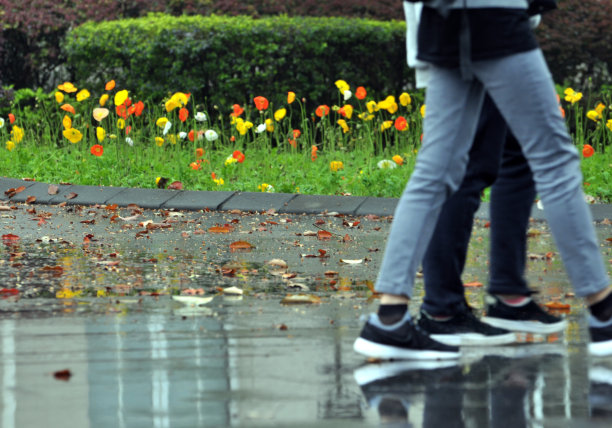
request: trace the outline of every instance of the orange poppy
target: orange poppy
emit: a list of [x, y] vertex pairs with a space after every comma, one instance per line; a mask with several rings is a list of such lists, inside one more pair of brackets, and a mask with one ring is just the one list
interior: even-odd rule
[[15, 121], [16, 120], [14, 114], [10, 113], [9, 113], [8, 117], [9, 117], [10, 124], [13, 124]]
[[316, 115], [321, 118], [324, 116], [328, 115], [330, 111], [330, 107], [326, 105], [319, 105], [315, 111], [315, 113]]
[[[196, 157], [200, 158], [203, 157], [203, 156], [205, 152], [203, 148], [196, 148], [195, 154], [196, 152]], [[191, 132], [193, 132], [192, 130]]]
[[141, 115], [145, 107], [143, 102], [142, 101], [138, 101], [134, 106], [134, 113], [137, 117]]
[[583, 157], [587, 158], [593, 156], [595, 152], [594, 149], [591, 145], [587, 144], [586, 143], [583, 147], [582, 151]]
[[69, 104], [63, 104], [60, 108], [63, 110], [73, 114], [76, 114], [76, 112], [73, 106]]
[[233, 114], [232, 112], [231, 116], [237, 117], [241, 115], [244, 111], [244, 109], [238, 104], [234, 104], [233, 107]]
[[131, 126], [127, 126], [125, 129], [125, 134], [126, 136], [130, 134], [128, 133], [130, 133], [132, 128]]
[[288, 104], [290, 104], [295, 101], [296, 96], [295, 92], [291, 91], [289, 91], [287, 95], [287, 100]]
[[300, 137], [301, 135], [301, 131], [299, 129], [295, 129], [292, 131], [294, 139], [296, 139]]
[[237, 160], [238, 163], [243, 163], [245, 159], [245, 155], [240, 151], [237, 150], [233, 152], [232, 157]]
[[355, 96], [357, 99], [362, 100], [367, 96], [367, 92], [365, 88], [361, 86], [356, 89]]
[[311, 148], [311, 160], [314, 162], [317, 158], [317, 153], [318, 149], [317, 146], [313, 145]]
[[201, 162], [197, 161], [199, 162], [194, 162], [190, 163], [190, 165], [191, 169], [196, 170], [202, 169], [201, 168]]
[[105, 90], [108, 91], [109, 91], [115, 88], [115, 81], [113, 80], [111, 80], [105, 84]]
[[264, 97], [262, 96], [258, 96], [253, 99], [256, 108], [260, 111], [267, 109], [269, 105], [269, 101]]
[[399, 116], [395, 121], [394, 125], [397, 130], [402, 131], [406, 129], [407, 129], [408, 124], [406, 119], [402, 116]]
[[189, 141], [194, 142], [195, 138], [195, 132], [196, 131], [192, 130], [188, 133], [188, 137]]
[[297, 148], [297, 141], [294, 139], [288, 139], [289, 144], [294, 148]]
[[185, 108], [184, 107], [179, 110], [179, 119], [181, 122], [185, 122], [189, 116], [189, 111]]
[[90, 150], [91, 154], [98, 157], [102, 156], [104, 150], [102, 145], [96, 144], [97, 145], [93, 145]]

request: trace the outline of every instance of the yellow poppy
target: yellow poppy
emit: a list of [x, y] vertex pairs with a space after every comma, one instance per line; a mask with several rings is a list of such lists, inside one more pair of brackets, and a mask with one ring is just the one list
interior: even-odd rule
[[75, 128], [71, 128], [69, 129], [65, 129], [63, 132], [64, 137], [74, 144], [80, 142], [83, 137], [82, 133], [76, 129]]
[[100, 106], [104, 107], [109, 98], [109, 96], [108, 94], [104, 94], [100, 97], [99, 102]]
[[70, 117], [66, 115], [65, 115], [62, 122], [64, 129], [68, 129], [72, 128], [72, 121]]
[[405, 92], [401, 94], [399, 98], [400, 104], [405, 107], [410, 104], [411, 104], [411, 99], [410, 95], [406, 92]]
[[106, 131], [101, 127], [97, 127], [96, 130], [96, 136], [99, 142], [103, 142], [106, 136]]
[[295, 92], [289, 91], [287, 96], [287, 100], [288, 104], [290, 104], [295, 101], [296, 97], [296, 96]]
[[420, 109], [420, 113], [422, 117], [425, 117], [426, 111], [426, 106], [427, 105], [423, 104]]
[[58, 91], [54, 94], [56, 102], [62, 104], [64, 100], [64, 94], [62, 92]]
[[116, 93], [114, 97], [114, 103], [117, 107], [121, 105], [127, 100], [129, 93], [127, 90], [121, 90]]
[[330, 163], [330, 167], [331, 171], [335, 172], [343, 169], [343, 162], [341, 161], [331, 161]]
[[72, 93], [77, 91], [77, 88], [70, 82], [65, 82], [62, 84], [58, 85], [58, 89], [63, 91], [67, 93]]
[[7, 150], [11, 151], [15, 148], [15, 144], [14, 142], [9, 140], [10, 141], [6, 141], [5, 145]]
[[156, 137], [155, 140], [156, 145], [159, 147], [161, 147], [163, 145], [164, 141], [164, 139], [160, 137]]
[[274, 130], [274, 124], [272, 120], [272, 119], [269, 118], [265, 120], [266, 130], [269, 132], [273, 132]]
[[344, 112], [344, 116], [348, 119], [351, 119], [354, 109], [352, 105], [348, 104], [347, 104], [343, 106], [341, 110]]
[[117, 121], [117, 128], [121, 130], [123, 130], [125, 128], [126, 124], [124, 119], [123, 118], [119, 118]]
[[341, 93], [345, 93], [343, 92], [350, 90], [350, 87], [346, 81], [342, 80], [337, 80], [335, 83], [335, 84]]
[[372, 100], [366, 103], [366, 107], [369, 113], [374, 113], [374, 112], [379, 110], [377, 103], [374, 101]]
[[386, 121], [384, 121], [381, 125], [381, 131], [383, 131], [392, 127], [394, 122], [390, 120]]
[[17, 126], [13, 126], [13, 128], [11, 132], [11, 138], [14, 143], [20, 143], [24, 136], [24, 130], [21, 128]]
[[77, 101], [80, 102], [85, 100], [89, 98], [90, 97], [90, 93], [87, 89], [83, 89], [77, 93], [76, 96]]
[[166, 124], [169, 120], [167, 117], [159, 117], [156, 122], [156, 126], [157, 126], [163, 129], [164, 128]]
[[350, 129], [349, 128], [348, 124], [347, 124], [346, 120], [342, 119], [340, 119], [336, 122], [339, 124], [343, 131], [343, 133], [348, 133]]
[[282, 109], [278, 109], [274, 114], [274, 117], [276, 121], [280, 121], [286, 116], [287, 110], [284, 108], [280, 108]]

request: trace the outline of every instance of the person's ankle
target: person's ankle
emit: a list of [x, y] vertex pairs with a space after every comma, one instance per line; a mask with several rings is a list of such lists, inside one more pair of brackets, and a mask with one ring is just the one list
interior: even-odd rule
[[606, 321], [612, 319], [612, 288], [609, 287], [599, 292], [585, 297], [585, 301], [592, 316], [601, 321]]
[[531, 301], [531, 297], [523, 295], [516, 295], [496, 294], [495, 296], [504, 304], [508, 306], [518, 307], [523, 306], [527, 304]]

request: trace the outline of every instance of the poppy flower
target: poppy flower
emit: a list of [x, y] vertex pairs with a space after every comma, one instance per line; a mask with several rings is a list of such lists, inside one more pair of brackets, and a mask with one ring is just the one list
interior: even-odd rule
[[274, 131], [274, 124], [271, 118], [269, 118], [265, 120], [266, 130], [271, 133], [272, 132]]
[[217, 140], [219, 136], [218, 135], [214, 130], [210, 129], [206, 131], [204, 135], [207, 140], [207, 141], [211, 142]]
[[10, 134], [11, 134], [11, 138], [14, 143], [18, 143], [23, 139], [24, 135], [24, 130], [21, 128], [17, 126], [13, 126], [13, 127]]
[[70, 117], [66, 115], [63, 117], [62, 124], [64, 128], [64, 129], [68, 129], [72, 128], [72, 121]]
[[339, 109], [338, 112], [339, 114], [348, 119], [351, 119], [354, 109], [352, 105], [348, 104], [346, 104], [346, 105]]
[[195, 132], [196, 131], [192, 130], [187, 134], [187, 136], [189, 140], [189, 141], [194, 142], [195, 140]]
[[106, 133], [106, 131], [101, 127], [97, 127], [96, 130], [96, 136], [99, 142], [101, 142], [105, 139]]
[[62, 84], [58, 85], [58, 89], [63, 91], [67, 93], [73, 93], [77, 91], [77, 88], [70, 82], [65, 82]]
[[81, 132], [74, 128], [69, 128], [71, 129], [67, 129], [62, 132], [63, 136], [67, 139], [72, 143], [75, 144], [82, 140], [83, 136]]
[[127, 119], [128, 115], [128, 109], [126, 105], [125, 104], [121, 104], [116, 106], [115, 109], [117, 116], [118, 116], [124, 119]]
[[245, 155], [240, 151], [237, 150], [233, 152], [232, 157], [239, 163], [243, 163], [245, 159]]
[[108, 94], [104, 94], [100, 96], [99, 102], [100, 106], [104, 107], [107, 102], [109, 98], [109, 96]]
[[205, 152], [203, 148], [196, 148], [195, 154], [196, 152], [196, 157], [199, 158], [203, 157], [203, 156]]
[[394, 155], [392, 158], [392, 159], [396, 164], [401, 166], [404, 162], [404, 159], [399, 155]]
[[9, 113], [8, 115], [10, 124], [13, 124], [14, 123], [16, 119], [14, 115], [15, 114]]
[[356, 89], [355, 96], [357, 99], [362, 100], [367, 96], [367, 92], [365, 88], [361, 86]]
[[185, 122], [189, 116], [189, 112], [186, 108], [182, 107], [179, 111], [179, 119], [181, 122]]
[[316, 108], [315, 113], [318, 117], [322, 118], [324, 116], [328, 115], [330, 111], [330, 107], [326, 105], [321, 105]]
[[126, 90], [121, 90], [116, 93], [114, 97], [114, 105], [119, 106], [125, 103], [128, 98], [129, 92]]
[[564, 92], [565, 96], [565, 100], [573, 104], [577, 102], [581, 99], [582, 99], [583, 94], [581, 92], [577, 92], [571, 88], [566, 88]]
[[125, 128], [126, 124], [124, 119], [122, 118], [121, 118], [117, 120], [117, 128], [123, 130]]
[[387, 110], [390, 114], [394, 114], [398, 109], [398, 106], [395, 100], [395, 96], [390, 95], [386, 97], [386, 99], [377, 103], [377, 106], [379, 110]]
[[106, 91], [110, 91], [114, 89], [115, 87], [115, 80], [111, 80], [105, 84], [105, 89]]
[[260, 111], [262, 111], [268, 108], [269, 104], [269, 102], [265, 97], [261, 96], [258, 96], [253, 99], [256, 108]]
[[317, 146], [313, 145], [311, 147], [311, 160], [314, 162], [317, 158], [317, 153], [318, 149]]
[[403, 92], [399, 97], [400, 104], [405, 107], [410, 104], [411, 104], [411, 99], [410, 95], [406, 92]]
[[232, 109], [233, 107], [233, 111], [231, 115], [233, 117], [237, 117], [241, 115], [244, 111], [244, 109], [238, 104], [233, 104]]
[[130, 126], [126, 126], [125, 130], [125, 134], [126, 136], [130, 134], [129, 133], [131, 132], [132, 127]]
[[266, 131], [267, 125], [264, 123], [260, 124], [256, 127], [256, 133], [261, 133]]
[[134, 112], [135, 116], [139, 117], [142, 114], [145, 107], [144, 103], [142, 101], [138, 101], [134, 106]]
[[0, 128], [3, 128], [5, 124], [5, 120], [4, 119], [0, 117]]
[[196, 121], [201, 122], [203, 122], [207, 120], [207, 117], [205, 113], [201, 112], [197, 112], [194, 117]]
[[100, 122], [109, 115], [109, 110], [105, 108], [94, 108], [93, 111], [93, 118], [98, 122]]
[[423, 104], [420, 109], [420, 113], [423, 118], [425, 117], [426, 111], [426, 106], [427, 105]]
[[294, 129], [292, 132], [294, 138], [296, 139], [300, 137], [301, 135], [301, 131], [298, 129]]
[[163, 129], [168, 121], [169, 121], [167, 117], [161, 117], [156, 120], [156, 126]]
[[380, 128], [381, 132], [392, 127], [394, 123], [392, 120], [387, 120], [389, 121], [385, 121], [382, 123]]
[[612, 131], [612, 119], [608, 119], [606, 123], [606, 127], [611, 131]]
[[348, 133], [350, 129], [347, 123], [344, 119], [339, 119], [337, 122], [340, 127], [342, 128], [343, 132], [344, 133]]
[[76, 96], [76, 100], [79, 102], [83, 101], [89, 98], [90, 97], [90, 93], [87, 89], [83, 89], [77, 93]]
[[[76, 111], [72, 105], [68, 104], [64, 104], [59, 108], [70, 113], [75, 114], [76, 114]], [[9, 116], [10, 118], [10, 115]]]
[[289, 138], [288, 141], [290, 145], [294, 148], [297, 148], [297, 141], [294, 139]]
[[197, 170], [201, 169], [201, 163], [199, 162], [191, 162], [190, 164], [190, 168], [194, 170]]
[[163, 145], [164, 141], [164, 139], [160, 137], [155, 137], [155, 142], [158, 147], [161, 147]]
[[287, 103], [290, 104], [295, 101], [296, 97], [296, 96], [295, 92], [289, 91], [287, 95]]
[[397, 165], [394, 161], [386, 159], [383, 159], [377, 163], [378, 168], [381, 169], [393, 169], [397, 167]]
[[274, 117], [276, 121], [280, 121], [286, 116], [287, 110], [284, 108], [280, 108], [282, 109], [278, 109], [274, 114]]
[[344, 168], [343, 163], [342, 161], [331, 161], [330, 164], [330, 170], [334, 172], [336, 172], [343, 169]]
[[350, 87], [346, 81], [342, 80], [337, 80], [335, 83], [336, 87], [338, 88], [341, 93], [343, 93], [346, 91], [350, 90]]
[[14, 142], [9, 140], [10, 141], [6, 141], [5, 145], [7, 150], [10, 151], [11, 151], [15, 148], [15, 144]]
[[583, 147], [582, 151], [583, 157], [587, 158], [593, 156], [595, 152], [594, 153], [594, 148], [590, 145], [588, 144], [584, 144]]
[[54, 94], [56, 102], [59, 104], [63, 102], [64, 100], [64, 94], [61, 92], [58, 91]]
[[99, 144], [95, 144], [97, 145], [93, 145], [90, 149], [91, 154], [98, 157], [102, 156], [104, 149], [103, 151], [103, 146]]
[[394, 124], [395, 128], [399, 131], [404, 131], [408, 129], [408, 125], [407, 121], [403, 116], [399, 116], [395, 121]]

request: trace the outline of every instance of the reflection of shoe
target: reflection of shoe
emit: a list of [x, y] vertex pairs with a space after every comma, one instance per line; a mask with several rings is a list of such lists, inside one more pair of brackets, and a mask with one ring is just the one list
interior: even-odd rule
[[472, 313], [471, 309], [467, 308], [446, 321], [439, 321], [434, 319], [422, 309], [418, 326], [429, 334], [431, 338], [448, 345], [463, 346], [502, 345], [512, 343], [516, 341], [516, 334], [503, 329], [491, 326], [482, 322]]
[[504, 304], [496, 296], [489, 296], [486, 300], [492, 299], [488, 301], [487, 310], [487, 315], [481, 319], [484, 322], [491, 325], [513, 331], [547, 334], [563, 331], [567, 325], [567, 321], [547, 313], [536, 303], [532, 300], [526, 305], [517, 307]]
[[501, 346], [489, 348], [474, 348], [464, 349], [462, 353], [462, 357], [467, 359], [471, 358], [475, 359], [490, 356], [502, 357], [507, 358], [517, 359], [533, 357], [540, 357], [546, 355], [563, 356], [567, 356], [567, 348], [564, 344], [558, 343], [538, 343], [534, 344], [523, 344], [508, 346]]
[[588, 347], [589, 353], [593, 356], [605, 356], [612, 355], [612, 317], [610, 320], [603, 322], [598, 320], [592, 316], [589, 316], [589, 330], [591, 341]]
[[608, 419], [612, 414], [612, 368], [601, 366], [594, 366], [589, 369], [590, 392], [589, 390], [589, 405], [590, 405], [593, 417], [605, 416]]
[[405, 372], [417, 370], [432, 370], [449, 367], [457, 366], [459, 362], [456, 360], [406, 360], [402, 361], [397, 361], [378, 363], [374, 363], [366, 364], [356, 369], [353, 374], [356, 382], [360, 386], [385, 379], [391, 378]]
[[414, 359], [421, 360], [454, 359], [460, 357], [459, 348], [446, 345], [433, 340], [412, 323], [409, 313], [407, 312], [403, 319], [393, 325], [385, 325], [381, 322], [376, 313], [370, 315], [360, 334], [353, 346], [355, 351], [367, 357], [382, 359]]

